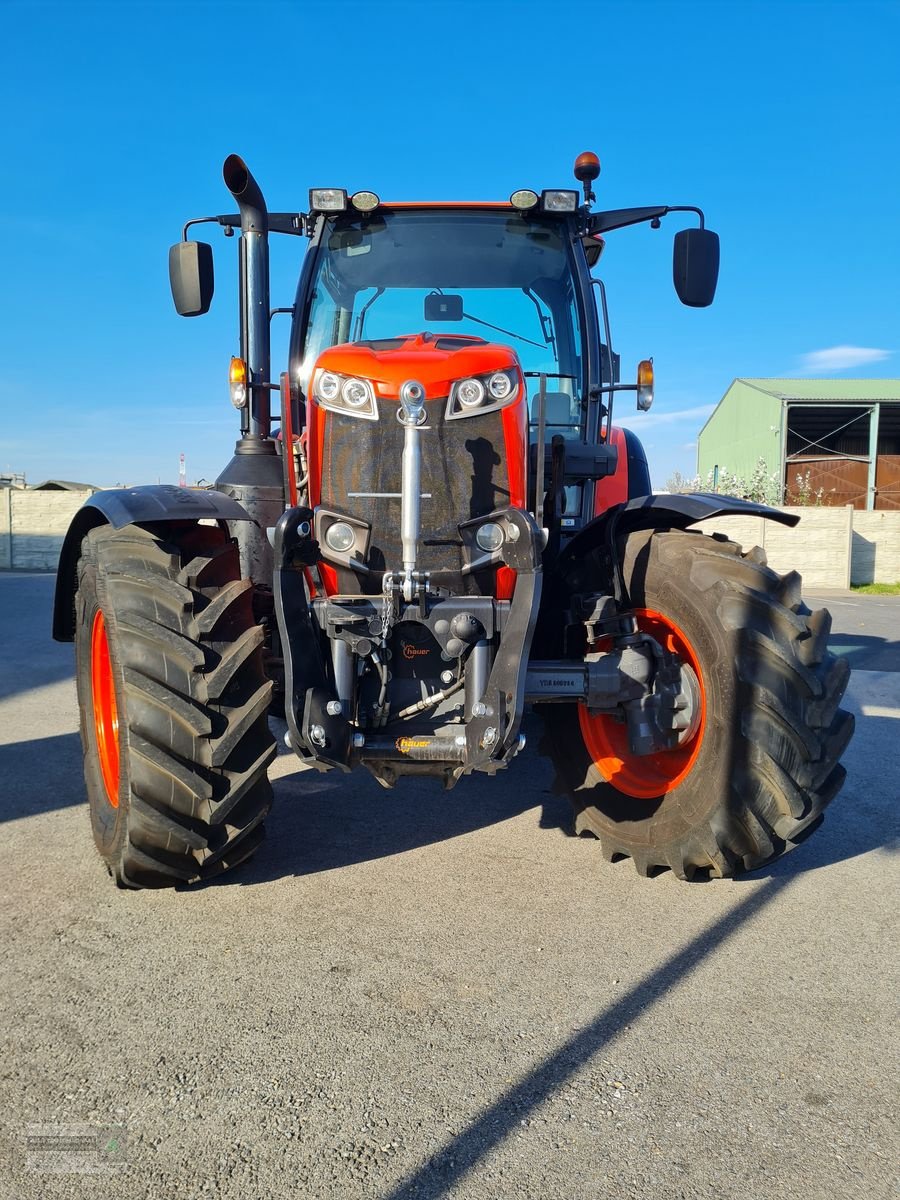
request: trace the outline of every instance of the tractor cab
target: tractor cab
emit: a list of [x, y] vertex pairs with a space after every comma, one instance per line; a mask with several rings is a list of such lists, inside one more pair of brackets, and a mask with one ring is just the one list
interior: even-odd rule
[[297, 333], [291, 350], [301, 358], [291, 364], [306, 378], [318, 353], [337, 342], [376, 340], [418, 331], [475, 336], [512, 345], [531, 376], [544, 372], [560, 377], [562, 390], [573, 396], [582, 392], [586, 383], [583, 347], [590, 341], [587, 314], [594, 312], [585, 295], [585, 263], [574, 235], [574, 214], [534, 214], [520, 211], [507, 204], [468, 206], [385, 205], [372, 214], [349, 212], [326, 216], [311, 248], [313, 262], [297, 293]]

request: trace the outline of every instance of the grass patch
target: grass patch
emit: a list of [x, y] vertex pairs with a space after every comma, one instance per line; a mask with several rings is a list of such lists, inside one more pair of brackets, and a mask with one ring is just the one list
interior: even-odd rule
[[874, 583], [862, 585], [851, 584], [852, 590], [865, 594], [892, 595], [900, 595], [900, 582], [895, 583]]

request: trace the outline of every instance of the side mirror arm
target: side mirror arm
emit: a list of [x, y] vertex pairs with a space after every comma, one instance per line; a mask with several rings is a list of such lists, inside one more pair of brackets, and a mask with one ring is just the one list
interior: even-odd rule
[[592, 234], [598, 234], [648, 221], [655, 228], [659, 227], [660, 219], [671, 212], [692, 212], [698, 214], [700, 229], [705, 228], [705, 216], [702, 210], [695, 206], [682, 206], [657, 206], [611, 210], [591, 214], [588, 221], [588, 231]]

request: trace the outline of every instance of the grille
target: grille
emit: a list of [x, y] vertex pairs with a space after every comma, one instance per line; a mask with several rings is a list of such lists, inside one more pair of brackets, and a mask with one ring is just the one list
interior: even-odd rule
[[[458, 572], [462, 563], [458, 523], [486, 514], [509, 503], [509, 482], [500, 411], [444, 422], [445, 400], [436, 400], [428, 403], [429, 421], [419, 437], [422, 454], [422, 491], [431, 497], [421, 501], [420, 568], [435, 572]], [[321, 501], [324, 506], [342, 510], [368, 522], [373, 530], [368, 565], [373, 571], [401, 568], [401, 499], [350, 497], [349, 492], [400, 493], [404, 431], [396, 416], [398, 401], [379, 400], [379, 422], [365, 421], [327, 411], [325, 427]]]

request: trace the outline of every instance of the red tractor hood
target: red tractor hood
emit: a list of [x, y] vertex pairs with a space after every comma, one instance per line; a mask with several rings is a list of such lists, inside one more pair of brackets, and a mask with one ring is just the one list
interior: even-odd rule
[[401, 385], [412, 378], [423, 384], [428, 399], [447, 397], [453, 381], [504, 369], [519, 368], [517, 356], [510, 347], [486, 342], [479, 338], [460, 335], [423, 333], [333, 346], [320, 355], [315, 367], [371, 381], [378, 395], [387, 398], [397, 398]]

